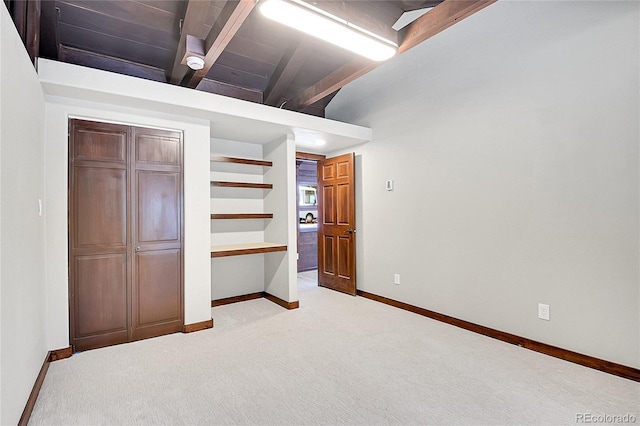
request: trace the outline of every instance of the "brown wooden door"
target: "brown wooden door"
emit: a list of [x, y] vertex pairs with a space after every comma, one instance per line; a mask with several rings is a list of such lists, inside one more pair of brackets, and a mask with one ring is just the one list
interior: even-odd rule
[[183, 292], [182, 241], [183, 232], [182, 143], [181, 133], [78, 120], [70, 120], [69, 211], [70, 339], [75, 351], [110, 345], [182, 330], [183, 322]]
[[350, 153], [318, 162], [318, 285], [353, 295], [356, 295], [355, 230], [355, 191], [354, 154]]
[[69, 211], [70, 338], [75, 351], [126, 342], [129, 338], [129, 325], [130, 321], [129, 230], [128, 127], [72, 120], [70, 124]]
[[133, 251], [132, 340], [181, 331], [183, 323], [182, 264], [182, 186], [181, 175], [182, 153], [180, 133], [134, 127], [132, 140], [133, 188], [132, 194], [134, 211], [132, 218]]

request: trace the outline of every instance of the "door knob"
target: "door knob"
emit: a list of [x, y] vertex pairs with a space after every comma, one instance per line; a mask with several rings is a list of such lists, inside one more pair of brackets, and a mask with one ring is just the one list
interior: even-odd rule
[[344, 232], [351, 234], [355, 233], [356, 231], [357, 230], [351, 228], [346, 231]]
[[136, 246], [135, 249], [136, 252], [139, 252], [140, 250], [140, 246]]

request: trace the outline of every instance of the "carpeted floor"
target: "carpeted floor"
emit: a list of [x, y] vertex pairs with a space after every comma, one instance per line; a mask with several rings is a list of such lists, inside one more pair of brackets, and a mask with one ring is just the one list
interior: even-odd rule
[[575, 424], [579, 415], [633, 415], [640, 424], [640, 384], [513, 346], [359, 297], [352, 297], [317, 287], [313, 272], [299, 275], [300, 309], [288, 311], [263, 298], [214, 308], [215, 329], [189, 334], [177, 334], [77, 354], [70, 358], [51, 364], [29, 424], [80, 425], [105, 424], [173, 425], [242, 424]]

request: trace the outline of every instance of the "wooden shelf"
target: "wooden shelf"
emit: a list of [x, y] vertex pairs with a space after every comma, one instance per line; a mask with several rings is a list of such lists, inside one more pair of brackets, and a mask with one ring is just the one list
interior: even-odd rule
[[274, 243], [263, 242], [259, 243], [237, 244], [212, 246], [211, 249], [211, 257], [214, 258], [231, 256], [255, 254], [287, 251], [287, 245], [278, 244]]
[[243, 213], [231, 213], [229, 214], [211, 214], [211, 219], [269, 219], [273, 218], [273, 213], [253, 213], [249, 214]]
[[211, 185], [218, 187], [225, 187], [246, 188], [269, 189], [273, 188], [273, 184], [256, 183], [240, 182], [218, 181], [211, 181]]
[[270, 161], [258, 160], [242, 158], [235, 157], [217, 156], [212, 155], [210, 160], [214, 162], [219, 162], [240, 164], [253, 165], [266, 167], [270, 167], [274, 164]]

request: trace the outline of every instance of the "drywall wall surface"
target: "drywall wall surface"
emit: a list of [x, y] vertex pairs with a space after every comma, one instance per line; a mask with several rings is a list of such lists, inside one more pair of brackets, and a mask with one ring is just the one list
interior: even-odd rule
[[[629, 366], [640, 368], [639, 209], [639, 2], [574, 2], [500, 1], [475, 14], [343, 88], [327, 107], [327, 117], [372, 127], [373, 141], [356, 149], [358, 213], [358, 288], [462, 319]], [[538, 303], [550, 304], [550, 321], [538, 319]], [[385, 181], [394, 180], [394, 191], [385, 191]], [[394, 285], [394, 274], [399, 274], [401, 285]]]
[[266, 241], [283, 244], [287, 244], [287, 252], [270, 253], [265, 255], [265, 291], [288, 302], [297, 301], [297, 230], [296, 199], [295, 142], [293, 135], [287, 135], [264, 145], [264, 159], [273, 162], [273, 166], [265, 173], [265, 183], [273, 183], [273, 189], [269, 191], [265, 197], [265, 211], [273, 212], [274, 218], [268, 222], [265, 232]]
[[209, 123], [202, 120], [132, 109], [125, 106], [115, 106], [80, 101], [72, 99], [49, 97], [46, 106], [46, 158], [47, 252], [47, 307], [48, 347], [53, 349], [69, 346], [68, 279], [67, 227], [68, 143], [68, 118], [80, 118], [89, 120], [121, 123], [145, 127], [152, 127], [184, 131], [184, 199], [185, 237], [183, 242], [185, 275], [184, 280], [185, 324], [210, 320], [210, 296], [209, 209]]
[[0, 210], [0, 258], [3, 266], [0, 272], [1, 312], [0, 326], [1, 346], [1, 411], [0, 424], [17, 424], [24, 409], [31, 390], [47, 353], [45, 330], [46, 295], [45, 286], [45, 226], [44, 217], [39, 216], [38, 200], [44, 198], [44, 98], [37, 75], [19, 36], [4, 5], [0, 9], [1, 32], [0, 37], [0, 107], [2, 112], [0, 126], [1, 141], [0, 186], [1, 201]]
[[[2, 89], [2, 85], [3, 63], [2, 56], [0, 53], [0, 127], [2, 124], [2, 102], [1, 102], [3, 90]], [[2, 180], [2, 153], [2, 133], [0, 130], [0, 206], [2, 205], [2, 194], [1, 190]], [[1, 249], [0, 252], [0, 320], [2, 317], [2, 262]], [[0, 385], [0, 423], [2, 418], [2, 388]], [[0, 35], [2, 35], [4, 19], [0, 16]], [[2, 354], [2, 330], [0, 325], [0, 355]], [[2, 383], [2, 357], [0, 356], [0, 383]], [[2, 223], [2, 213], [0, 207], [0, 224]], [[0, 225], [0, 241], [2, 240], [2, 231]], [[0, 13], [4, 14], [4, 11]]]
[[[286, 110], [177, 86], [137, 78], [61, 62], [43, 59], [39, 64], [39, 72], [43, 88], [48, 96], [72, 97], [82, 100], [114, 105], [126, 105], [133, 108], [204, 119], [211, 121], [211, 137], [263, 144], [287, 133], [296, 134], [296, 141], [306, 150], [322, 149], [333, 150], [352, 145], [367, 142], [371, 136], [371, 129]], [[315, 144], [320, 138], [326, 143], [321, 148]]]

